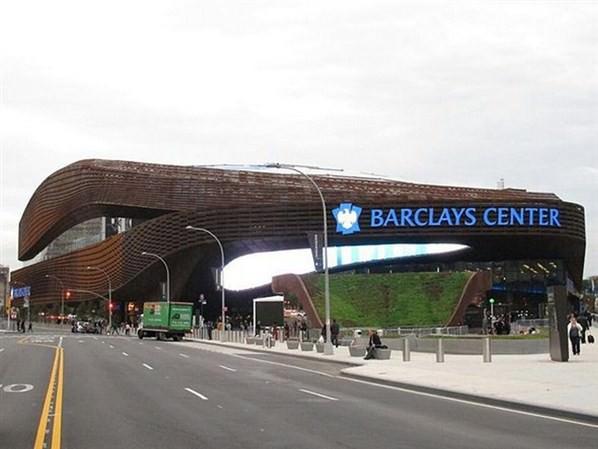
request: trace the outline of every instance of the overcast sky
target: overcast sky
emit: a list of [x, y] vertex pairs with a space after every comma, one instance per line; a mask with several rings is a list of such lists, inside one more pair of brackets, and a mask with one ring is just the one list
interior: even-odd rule
[[0, 263], [17, 268], [18, 221], [33, 191], [48, 175], [67, 164], [85, 158], [109, 158], [177, 164], [254, 163], [280, 161], [373, 172], [408, 181], [493, 188], [504, 177], [506, 186], [556, 193], [561, 199], [582, 204], [586, 209], [588, 247], [585, 275], [598, 274], [598, 3], [590, 1], [419, 2], [337, 1], [105, 1], [101, 2], [0, 0]]

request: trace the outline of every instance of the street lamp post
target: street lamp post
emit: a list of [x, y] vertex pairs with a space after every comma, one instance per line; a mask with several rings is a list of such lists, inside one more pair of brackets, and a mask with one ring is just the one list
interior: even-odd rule
[[166, 271], [166, 298], [168, 303], [170, 303], [170, 274], [168, 266], [166, 262], [162, 257], [157, 254], [143, 251], [141, 255], [151, 256], [157, 258], [164, 264]]
[[220, 250], [221, 256], [220, 280], [221, 298], [222, 331], [220, 335], [220, 340], [224, 342], [224, 336], [226, 327], [225, 312], [225, 292], [223, 279], [224, 275], [223, 273], [224, 269], [225, 262], [223, 246], [221, 242], [216, 235], [207, 229], [188, 225], [185, 229], [190, 230], [200, 231], [208, 234], [215, 239], [218, 244]]
[[51, 278], [55, 279], [60, 283], [61, 287], [61, 325], [64, 325], [64, 294], [65, 290], [63, 281], [57, 276], [48, 274], [45, 275], [46, 278]]
[[326, 335], [324, 347], [324, 355], [333, 355], [333, 347], [331, 342], [330, 303], [329, 276], [328, 259], [328, 243], [327, 220], [327, 210], [325, 200], [321, 189], [313, 179], [303, 171], [292, 165], [276, 163], [272, 164], [266, 164], [265, 167], [270, 168], [285, 169], [293, 171], [304, 177], [314, 186], [318, 193], [322, 204], [323, 220], [324, 246], [323, 263], [324, 261], [325, 291], [325, 323]]
[[87, 266], [87, 270], [96, 270], [102, 272], [106, 277], [108, 281], [108, 305], [109, 317], [108, 330], [109, 328], [112, 332], [112, 289], [110, 276], [108, 274], [104, 269], [98, 267], [92, 266]]

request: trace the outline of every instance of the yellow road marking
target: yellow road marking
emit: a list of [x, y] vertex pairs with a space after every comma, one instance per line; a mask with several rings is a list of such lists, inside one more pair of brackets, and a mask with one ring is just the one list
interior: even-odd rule
[[43, 449], [45, 438], [45, 433], [48, 421], [49, 410], [50, 408], [56, 376], [58, 368], [59, 355], [60, 349], [56, 348], [53, 364], [46, 394], [38, 427], [34, 445], [34, 449]]
[[64, 350], [61, 346], [59, 349], [60, 357], [56, 390], [56, 394], [54, 404], [54, 417], [52, 435], [52, 440], [51, 449], [61, 449], [61, 436], [62, 414], [63, 390], [64, 366]]

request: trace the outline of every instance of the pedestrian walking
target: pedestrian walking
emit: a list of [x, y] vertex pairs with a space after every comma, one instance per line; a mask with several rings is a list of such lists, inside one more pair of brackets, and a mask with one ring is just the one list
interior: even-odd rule
[[331, 342], [338, 348], [339, 344], [338, 339], [340, 331], [340, 328], [338, 324], [334, 318], [333, 321], [331, 325]]
[[304, 319], [301, 323], [301, 328], [300, 326], [301, 334], [301, 340], [302, 342], [306, 340], [308, 337], [307, 333], [308, 333], [307, 323]]
[[576, 320], [575, 316], [572, 316], [569, 323], [567, 327], [567, 332], [572, 345], [573, 355], [580, 355], [580, 343], [581, 337], [582, 327]]
[[587, 319], [585, 315], [584, 314], [580, 314], [577, 319], [578, 324], [581, 325], [582, 329], [581, 334], [581, 344], [585, 344], [586, 342], [586, 332], [589, 328]]
[[256, 324], [255, 331], [255, 336], [260, 336], [261, 332], [261, 322], [258, 320]]

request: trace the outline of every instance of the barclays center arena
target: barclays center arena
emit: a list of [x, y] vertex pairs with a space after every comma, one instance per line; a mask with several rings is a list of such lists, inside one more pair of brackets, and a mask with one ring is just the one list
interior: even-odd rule
[[[252, 253], [312, 247], [315, 271], [321, 270], [322, 202], [313, 184], [301, 174], [280, 167], [252, 166], [177, 166], [113, 160], [81, 160], [50, 174], [37, 188], [22, 214], [19, 229], [19, 258], [26, 266], [11, 273], [14, 284], [29, 285], [31, 304], [54, 309], [68, 291], [68, 304], [77, 304], [112, 295], [115, 310], [122, 318], [139, 310], [144, 301], [164, 299], [167, 267], [170, 298], [197, 303], [201, 295], [218, 298], [216, 269], [221, 263], [220, 247], [211, 235], [186, 229], [191, 226], [210, 230], [222, 243], [226, 263]], [[403, 182], [381, 177], [310, 170], [309, 175], [325, 199], [329, 246], [337, 249], [333, 271], [362, 273], [471, 271], [488, 273], [459, 320], [474, 325], [489, 297], [506, 313], [519, 313], [534, 318], [545, 316], [548, 286], [566, 287], [568, 308], [575, 310], [581, 288], [585, 248], [584, 208], [563, 200], [555, 194], [508, 188], [487, 189]], [[231, 310], [250, 310], [252, 297], [272, 295], [271, 283], [250, 289], [226, 292]], [[447, 243], [457, 250], [445, 252], [412, 251], [402, 255], [392, 249], [401, 244], [419, 248]], [[207, 301], [205, 315], [216, 317], [220, 312], [218, 301]], [[366, 257], [359, 250], [365, 247], [379, 248]]]

